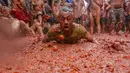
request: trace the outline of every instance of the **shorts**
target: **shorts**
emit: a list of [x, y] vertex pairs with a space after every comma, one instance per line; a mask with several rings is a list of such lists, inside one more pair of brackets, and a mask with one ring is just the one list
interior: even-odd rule
[[117, 9], [113, 8], [111, 9], [110, 10], [110, 17], [112, 18], [112, 22], [123, 21], [124, 21], [125, 17], [124, 19], [124, 12], [123, 8], [119, 8]]

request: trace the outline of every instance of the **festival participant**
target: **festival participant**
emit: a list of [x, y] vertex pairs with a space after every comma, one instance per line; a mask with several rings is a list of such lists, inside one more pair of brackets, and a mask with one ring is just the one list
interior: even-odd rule
[[120, 30], [121, 30], [124, 19], [124, 8], [123, 10], [124, 6], [124, 0], [112, 0], [110, 1], [111, 9], [109, 10], [110, 12], [110, 14], [109, 14], [112, 19], [112, 23], [113, 22], [110, 26], [114, 26], [113, 25], [117, 28], [111, 27], [109, 28], [113, 28], [114, 29], [110, 30], [110, 34], [112, 30], [116, 29], [116, 31], [117, 35]]
[[52, 3], [52, 7], [53, 13], [55, 18], [58, 17], [60, 9], [60, 2], [53, 0]]
[[66, 11], [68, 12], [62, 11], [60, 11], [58, 18], [58, 19], [60, 23], [61, 24], [54, 25], [50, 28], [47, 34], [48, 38], [43, 40], [51, 41], [55, 40], [56, 41], [59, 43], [77, 43], [79, 40], [84, 39], [88, 39], [86, 40], [92, 42], [93, 40], [92, 35], [90, 35], [90, 33], [81, 25], [74, 23], [73, 22], [74, 16], [72, 12]]
[[85, 26], [86, 29], [88, 24], [89, 24], [89, 20], [88, 9], [88, 2], [87, 4], [86, 0], [82, 0], [84, 1], [84, 4], [82, 14], [82, 21], [83, 19], [82, 23], [84, 27]]
[[[101, 31], [101, 25], [100, 25], [100, 15], [101, 15], [101, 9], [100, 6], [95, 2], [95, 0], [86, 0], [89, 6], [88, 6], [89, 16], [90, 16], [90, 31], [92, 35], [94, 33], [94, 22], [96, 22], [97, 25], [97, 33], [100, 34]], [[95, 21], [94, 21], [95, 20]]]
[[74, 14], [76, 23], [77, 23], [81, 24], [82, 18], [82, 13], [83, 9], [82, 11], [84, 5], [84, 1], [82, 0], [73, 0], [72, 2]]
[[59, 16], [60, 6], [60, 2], [59, 2], [55, 0], [53, 0], [52, 3], [52, 10], [54, 23], [55, 23], [59, 22], [57, 20], [58, 14]]
[[125, 16], [126, 28], [126, 34], [130, 33], [130, 0], [127, 0], [125, 3]]
[[29, 23], [29, 17], [27, 13], [21, 5], [22, 4], [18, 1], [20, 0], [13, 0], [13, 5], [12, 3], [13, 6], [11, 10], [11, 14], [13, 17], [23, 21], [26, 23]]
[[44, 13], [46, 16], [47, 14], [50, 15], [52, 10], [50, 6], [49, 5], [47, 0], [45, 0], [44, 3], [43, 7]]
[[46, 0], [44, 1], [43, 10], [43, 15], [44, 13], [43, 18], [45, 20], [44, 23], [46, 23], [48, 25], [52, 25], [53, 23], [52, 17], [53, 17], [52, 13], [52, 9], [49, 5], [48, 1]]
[[108, 24], [108, 21], [106, 20], [110, 19], [108, 17], [108, 11], [110, 7], [110, 4], [104, 0], [103, 0], [103, 4], [101, 10], [101, 22], [102, 28], [102, 32], [104, 32]]
[[[17, 36], [18, 35], [19, 36], [19, 35], [23, 35], [26, 36], [26, 35], [32, 35], [33, 33], [32, 33], [32, 30], [27, 25], [24, 21], [18, 20], [18, 19], [14, 18], [11, 16], [9, 8], [8, 7], [5, 7], [3, 6], [3, 10], [2, 11], [4, 11], [2, 12], [3, 15], [2, 15], [2, 18], [1, 18], [2, 20], [7, 21], [7, 24], [10, 24], [6, 26], [9, 26], [9, 28], [11, 28], [12, 31], [11, 34], [13, 34], [14, 36]], [[4, 12], [4, 13], [3, 13]], [[2, 24], [1, 25], [2, 25]]]
[[43, 31], [43, 25], [41, 24], [40, 23], [38, 19], [40, 18], [35, 18], [33, 22], [33, 26], [32, 24], [31, 28], [34, 32], [33, 33], [37, 34], [40, 39], [41, 40], [44, 36], [42, 29]]

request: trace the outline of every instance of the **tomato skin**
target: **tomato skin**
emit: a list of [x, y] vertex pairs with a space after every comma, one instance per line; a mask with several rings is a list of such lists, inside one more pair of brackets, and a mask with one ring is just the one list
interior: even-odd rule
[[59, 37], [59, 40], [63, 41], [61, 40], [64, 40], [64, 36], [63, 35], [59, 35], [58, 39]]

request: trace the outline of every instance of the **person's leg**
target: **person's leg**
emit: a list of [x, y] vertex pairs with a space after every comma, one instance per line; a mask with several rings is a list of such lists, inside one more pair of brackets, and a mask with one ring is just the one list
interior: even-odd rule
[[113, 30], [114, 32], [115, 27], [114, 29], [116, 21], [116, 15], [114, 9], [111, 9], [110, 12], [111, 23], [109, 27], [109, 32], [110, 34]]
[[118, 29], [117, 30], [117, 34], [122, 28], [123, 23], [125, 20], [124, 15], [124, 11], [125, 10], [121, 9], [118, 11], [119, 15], [119, 23], [116, 25], [118, 25], [117, 27]]
[[101, 19], [101, 26], [102, 32], [104, 32], [105, 26], [105, 18], [103, 16]]
[[41, 26], [37, 26], [37, 31], [39, 35], [43, 35], [42, 27]]
[[84, 15], [83, 13], [82, 18], [81, 24], [85, 27], [85, 23], [86, 19], [85, 18], [85, 13]]
[[97, 12], [96, 20], [97, 28], [97, 33], [99, 34], [101, 31], [100, 18], [100, 12]]
[[35, 34], [36, 28], [35, 24], [33, 24], [30, 28], [33, 32], [33, 34]]
[[94, 18], [91, 12], [89, 13], [90, 17], [90, 33], [93, 34], [94, 30]]
[[129, 15], [127, 16], [126, 17], [126, 22], [125, 20], [126, 24], [126, 32], [129, 32], [130, 34], [130, 15]]
[[82, 18], [82, 14], [79, 18], [79, 24], [82, 24], [83, 20]]
[[22, 31], [23, 35], [29, 35], [33, 34], [33, 32], [25, 22], [21, 21], [20, 22], [20, 30]]
[[73, 22], [78, 23], [78, 18], [75, 18], [75, 21]]
[[43, 29], [41, 26], [37, 26], [37, 31], [39, 35], [39, 40], [42, 40], [44, 38]]

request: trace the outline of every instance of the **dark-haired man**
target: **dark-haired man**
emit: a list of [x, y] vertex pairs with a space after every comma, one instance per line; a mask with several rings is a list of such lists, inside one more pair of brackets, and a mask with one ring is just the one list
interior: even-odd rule
[[73, 22], [74, 16], [72, 12], [66, 11], [67, 12], [63, 11], [60, 11], [58, 18], [59, 22], [59, 24], [53, 25], [49, 30], [47, 36], [48, 36], [47, 40], [49, 41], [53, 41], [54, 40], [58, 42], [59, 43], [67, 43], [71, 44], [72, 43], [77, 43], [79, 40], [84, 39], [88, 39], [86, 40], [92, 42], [93, 40], [92, 35], [90, 35], [90, 33], [81, 25], [74, 23]]

